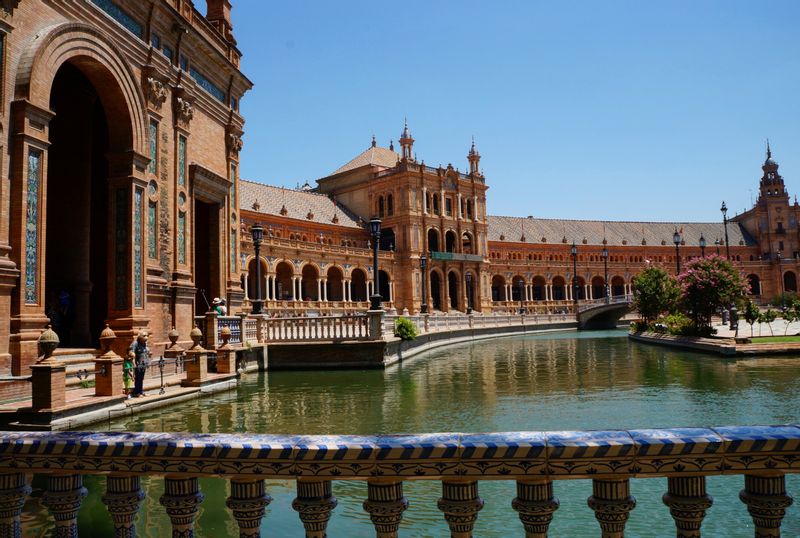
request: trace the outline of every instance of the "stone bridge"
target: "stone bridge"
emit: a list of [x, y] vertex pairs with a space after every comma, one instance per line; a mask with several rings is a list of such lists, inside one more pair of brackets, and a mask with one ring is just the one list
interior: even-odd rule
[[619, 319], [632, 310], [633, 296], [630, 294], [618, 296], [607, 297], [582, 303], [578, 308], [577, 318], [579, 329], [587, 330], [612, 329], [616, 327]]

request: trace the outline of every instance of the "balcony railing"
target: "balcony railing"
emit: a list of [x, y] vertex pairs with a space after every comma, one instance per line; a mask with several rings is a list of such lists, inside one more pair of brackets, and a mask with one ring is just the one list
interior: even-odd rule
[[[304, 525], [306, 538], [322, 538], [337, 501], [332, 492], [332, 481], [367, 481], [368, 489], [364, 506], [379, 538], [395, 538], [408, 501], [402, 492], [405, 479], [442, 481], [442, 494], [437, 504], [454, 537], [469, 537], [485, 502], [511, 504], [523, 524], [516, 530], [509, 524], [508, 535], [544, 538], [560, 504], [554, 493], [554, 481], [581, 478], [593, 480], [587, 499], [601, 530], [582, 534], [619, 538], [637, 501], [630, 494], [630, 479], [668, 477], [664, 500], [675, 522], [678, 536], [699, 537], [702, 520], [714, 501], [706, 492], [706, 476], [743, 475], [743, 487], [739, 496], [753, 520], [756, 536], [779, 537], [781, 522], [792, 499], [785, 487], [785, 474], [800, 472], [800, 426], [770, 426], [611, 431], [525, 432], [481, 434], [450, 433], [371, 437], [345, 436], [306, 437], [262, 435], [218, 435], [147, 433], [93, 433], [7, 432], [0, 435], [0, 536], [21, 536], [20, 519], [31, 491], [30, 474], [47, 475], [46, 490], [41, 500], [55, 520], [56, 536], [78, 536], [77, 515], [87, 491], [83, 484], [84, 475], [107, 475], [104, 497], [118, 536], [136, 536], [135, 520], [146, 495], [140, 477], [164, 477], [164, 493], [158, 500], [171, 520], [174, 536], [192, 536], [203, 498], [197, 477], [209, 477], [230, 481], [230, 495], [225, 503], [238, 523], [241, 536], [258, 537], [266, 506], [271, 500], [265, 488], [265, 479], [296, 480], [297, 496], [292, 504]], [[512, 480], [517, 483], [515, 499], [480, 499], [479, 480]]]

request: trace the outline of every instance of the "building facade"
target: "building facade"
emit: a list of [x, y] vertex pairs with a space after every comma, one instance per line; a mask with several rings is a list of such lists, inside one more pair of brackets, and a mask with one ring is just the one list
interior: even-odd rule
[[106, 322], [119, 334], [122, 343], [143, 327], [161, 341], [173, 325], [186, 334], [196, 313], [206, 311], [203, 296], [243, 297], [235, 255], [239, 248], [238, 159], [244, 123], [237, 104], [251, 84], [239, 70], [240, 55], [232, 31], [229, 0], [208, 0], [208, 13], [199, 13], [190, 0], [3, 0], [0, 4], [0, 42], [2, 77], [0, 104], [0, 128], [4, 130], [0, 188], [0, 372], [29, 375], [28, 365], [37, 358], [37, 338], [46, 324], [52, 323], [64, 347], [94, 349]]

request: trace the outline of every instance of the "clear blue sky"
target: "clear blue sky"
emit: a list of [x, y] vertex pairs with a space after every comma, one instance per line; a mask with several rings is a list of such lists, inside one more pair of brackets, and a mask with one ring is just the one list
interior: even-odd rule
[[471, 137], [475, 136], [487, 179], [490, 214], [623, 220], [718, 220], [723, 198], [733, 213], [742, 211], [757, 194], [767, 137], [791, 194], [800, 193], [800, 5], [799, 1], [648, 1], [412, 0], [398, 2], [307, 0], [271, 1], [233, 0], [235, 33], [244, 55], [242, 69], [256, 85], [241, 103], [247, 123], [241, 170], [243, 178], [289, 186], [323, 177], [369, 146], [373, 132], [382, 146], [398, 138], [407, 115], [418, 157], [431, 165], [451, 163], [464, 170]]

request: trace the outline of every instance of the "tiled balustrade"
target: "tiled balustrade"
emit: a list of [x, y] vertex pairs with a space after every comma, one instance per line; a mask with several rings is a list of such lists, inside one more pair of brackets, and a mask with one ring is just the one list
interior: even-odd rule
[[8, 432], [0, 435], [0, 536], [18, 536], [24, 501], [31, 490], [26, 478], [32, 473], [48, 474], [48, 489], [42, 501], [49, 509], [61, 536], [75, 536], [78, 510], [86, 493], [81, 477], [91, 474], [107, 475], [107, 489], [103, 499], [117, 528], [117, 536], [135, 536], [134, 521], [144, 496], [139, 476], [164, 476], [165, 492], [159, 501], [172, 521], [174, 536], [192, 536], [202, 497], [197, 477], [215, 477], [232, 481], [227, 504], [239, 525], [241, 536], [257, 536], [269, 500], [263, 479], [296, 479], [297, 496], [293, 503], [309, 538], [322, 538], [337, 502], [332, 492], [332, 480], [367, 480], [369, 497], [363, 503], [380, 538], [395, 537], [408, 501], [403, 494], [404, 480], [436, 480], [442, 482], [442, 496], [437, 503], [454, 537], [469, 537], [485, 501], [479, 497], [480, 480], [516, 480], [517, 496], [506, 501], [517, 512], [522, 523], [516, 536], [544, 537], [559, 506], [552, 482], [577, 478], [592, 478], [592, 491], [587, 493], [589, 506], [594, 512], [600, 528], [586, 531], [586, 536], [621, 537], [629, 514], [637, 503], [628, 491], [630, 479], [668, 476], [668, 487], [663, 498], [675, 522], [678, 537], [699, 537], [702, 520], [713, 501], [705, 492], [706, 475], [743, 475], [740, 498], [752, 517], [757, 537], [779, 537], [781, 521], [792, 499], [785, 490], [784, 474], [800, 472], [800, 425], [666, 429], [660, 430], [532, 432], [477, 434], [446, 433], [397, 436], [299, 436], [144, 433], [72, 433]]

